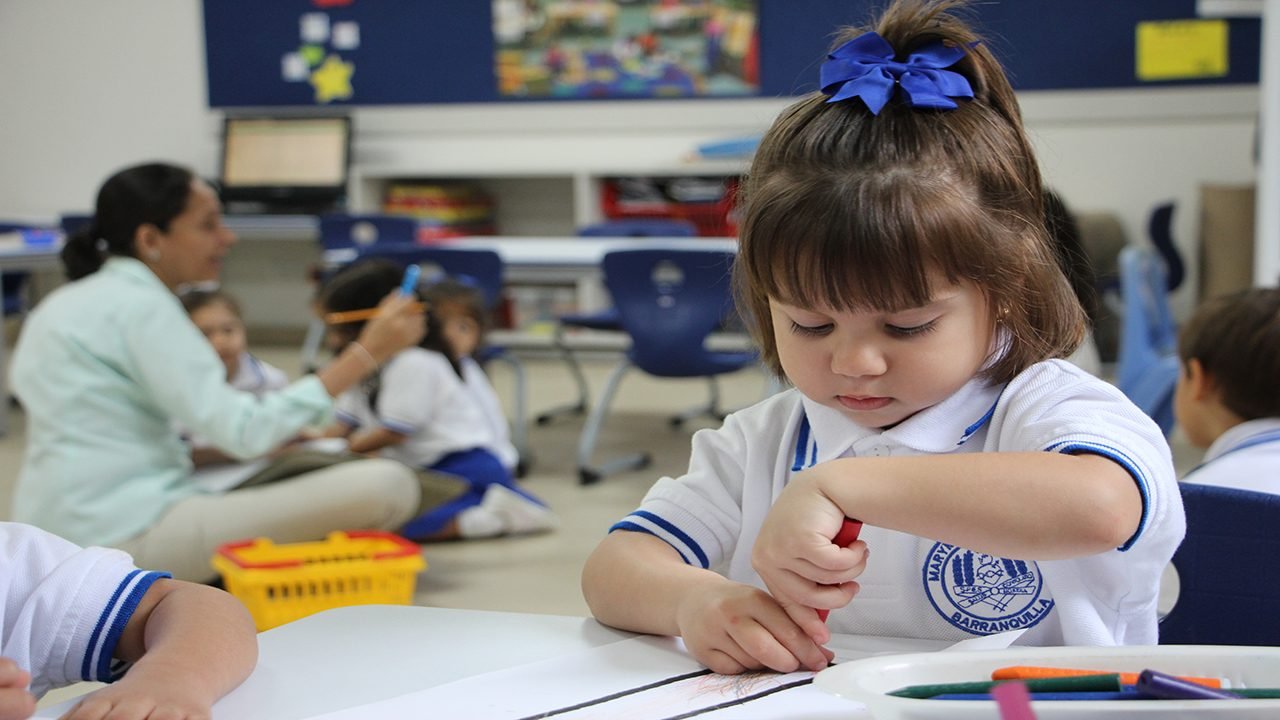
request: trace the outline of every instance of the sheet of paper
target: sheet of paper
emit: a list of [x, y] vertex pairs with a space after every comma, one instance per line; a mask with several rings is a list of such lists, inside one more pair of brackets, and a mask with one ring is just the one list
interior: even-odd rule
[[1136, 29], [1136, 75], [1140, 80], [1151, 81], [1221, 77], [1228, 73], [1229, 42], [1229, 24], [1224, 20], [1177, 20], [1139, 22]]
[[710, 720], [847, 720], [860, 716], [861, 705], [825, 693], [812, 685], [813, 672], [785, 674], [765, 673], [723, 676], [708, 672], [689, 656], [677, 638], [640, 637], [540, 662], [493, 672], [384, 701], [317, 716], [314, 720], [358, 720], [375, 716], [381, 720], [440, 716], [444, 707], [450, 720], [530, 720], [534, 718], [634, 720], [670, 720], [695, 717]]
[[265, 458], [246, 462], [223, 464], [199, 469], [192, 473], [191, 479], [202, 491], [211, 494], [219, 494], [236, 487], [253, 475], [265, 468], [269, 461]]

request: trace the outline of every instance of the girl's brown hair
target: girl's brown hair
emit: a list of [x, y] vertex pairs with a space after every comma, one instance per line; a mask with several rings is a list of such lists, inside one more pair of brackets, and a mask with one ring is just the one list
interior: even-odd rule
[[[983, 291], [995, 322], [1008, 334], [1000, 354], [981, 374], [992, 382], [1006, 382], [1036, 361], [1069, 355], [1084, 337], [1085, 319], [1079, 303], [1058, 266], [1046, 230], [1041, 178], [1012, 89], [998, 62], [967, 24], [953, 14], [966, 0], [900, 0], [883, 13], [873, 28], [896, 50], [898, 62], [923, 45], [936, 41], [968, 49], [966, 56], [950, 69], [968, 78], [975, 98], [958, 100], [959, 108], [945, 111], [911, 108], [897, 95], [875, 116], [857, 99], [827, 104], [827, 96], [816, 92], [785, 109], [762, 140], [741, 191], [740, 251], [735, 266], [736, 289], [766, 363], [781, 376], [769, 308], [769, 297], [804, 307], [893, 311], [929, 304], [937, 282], [972, 281]], [[868, 28], [845, 28], [835, 44], [840, 45]]]

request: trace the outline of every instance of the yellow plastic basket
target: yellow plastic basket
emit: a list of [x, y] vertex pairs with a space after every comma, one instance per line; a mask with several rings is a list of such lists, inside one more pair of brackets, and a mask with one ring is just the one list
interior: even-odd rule
[[261, 631], [331, 608], [364, 604], [411, 604], [417, 573], [427, 567], [418, 546], [394, 534], [378, 531], [331, 532], [324, 541], [277, 545], [265, 537], [221, 545], [212, 559], [213, 567], [221, 573], [226, 590], [244, 603]]

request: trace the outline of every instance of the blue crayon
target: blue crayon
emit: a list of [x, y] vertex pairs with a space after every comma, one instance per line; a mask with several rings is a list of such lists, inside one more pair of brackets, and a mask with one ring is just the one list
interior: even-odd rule
[[406, 269], [400, 288], [401, 295], [409, 296], [415, 293], [417, 286], [421, 269], [417, 264], [411, 264]]

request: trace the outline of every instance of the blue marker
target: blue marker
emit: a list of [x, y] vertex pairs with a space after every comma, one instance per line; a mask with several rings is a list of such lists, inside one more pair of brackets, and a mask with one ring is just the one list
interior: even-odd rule
[[400, 288], [401, 295], [408, 296], [414, 295], [416, 290], [421, 268], [415, 264], [411, 264], [406, 269]]

